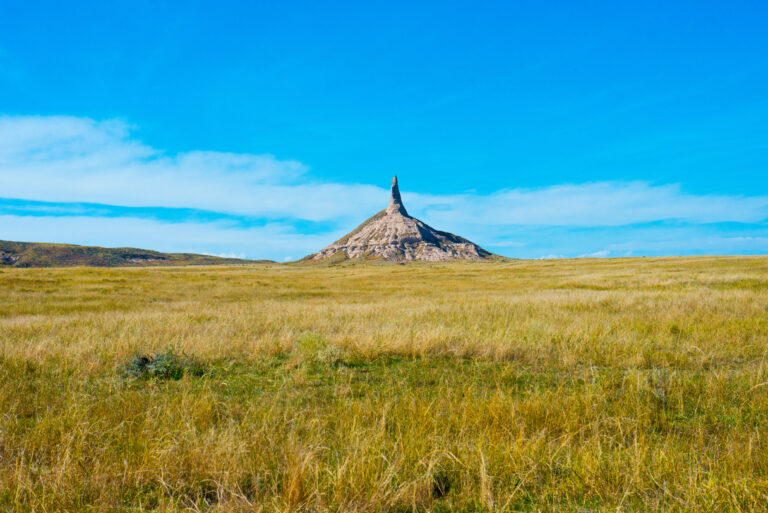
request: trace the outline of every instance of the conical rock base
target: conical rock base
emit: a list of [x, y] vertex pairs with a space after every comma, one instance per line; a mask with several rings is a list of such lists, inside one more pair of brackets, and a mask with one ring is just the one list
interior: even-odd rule
[[432, 262], [454, 260], [483, 260], [496, 256], [464, 238], [449, 233], [436, 230], [409, 215], [402, 204], [397, 181], [397, 177], [393, 178], [391, 199], [388, 208], [376, 214], [344, 237], [314, 254], [307, 257], [306, 260], [317, 261], [328, 259], [340, 260], [353, 259], [382, 259], [394, 261], [427, 261]]

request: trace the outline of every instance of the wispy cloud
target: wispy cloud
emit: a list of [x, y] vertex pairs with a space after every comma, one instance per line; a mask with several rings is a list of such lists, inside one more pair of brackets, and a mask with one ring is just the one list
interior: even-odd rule
[[426, 216], [440, 222], [453, 222], [472, 217], [480, 217], [485, 224], [502, 225], [595, 226], [616, 226], [664, 220], [675, 220], [696, 223], [737, 222], [758, 222], [768, 218], [768, 196], [696, 195], [684, 193], [679, 185], [658, 185], [642, 182], [602, 182], [595, 183], [560, 185], [531, 190], [524, 189], [506, 190], [483, 196], [474, 194], [449, 196], [416, 195], [414, 199]]
[[600, 250], [591, 253], [580, 255], [579, 258], [605, 258], [611, 255], [609, 250]]
[[382, 188], [365, 185], [314, 183], [302, 179], [306, 166], [291, 160], [278, 160], [274, 156], [195, 151], [169, 156], [130, 138], [129, 127], [117, 121], [103, 122], [71, 117], [0, 117], [0, 190], [3, 196], [50, 202], [85, 202], [137, 207], [157, 206], [200, 209], [220, 212], [271, 217], [295, 217], [312, 220], [327, 220], [358, 212], [381, 196]]
[[[0, 116], [0, 198], [0, 238], [112, 245], [133, 245], [173, 251], [192, 251], [283, 259], [287, 255], [302, 255], [318, 249], [386, 204], [388, 190], [374, 185], [319, 182], [307, 178], [307, 167], [300, 162], [263, 155], [195, 151], [170, 155], [138, 141], [127, 123], [71, 117], [30, 117]], [[679, 185], [638, 182], [601, 182], [550, 186], [537, 189], [505, 189], [489, 194], [432, 195], [427, 192], [402, 194], [410, 211], [440, 229], [452, 230], [504, 254], [609, 256], [642, 251], [675, 253], [694, 252], [755, 252], [765, 248], [765, 221], [768, 216], [768, 195], [698, 195], [685, 192]], [[673, 224], [678, 238], [662, 239]], [[585, 236], [584, 230], [600, 231], [601, 237]], [[721, 225], [739, 223], [738, 233]]]

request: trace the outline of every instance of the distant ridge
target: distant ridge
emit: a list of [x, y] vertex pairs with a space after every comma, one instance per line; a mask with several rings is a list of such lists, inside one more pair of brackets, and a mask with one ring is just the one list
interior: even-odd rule
[[376, 214], [345, 236], [318, 252], [304, 258], [303, 262], [341, 261], [355, 259], [402, 261], [422, 261], [433, 262], [455, 260], [486, 260], [502, 258], [487, 251], [468, 240], [451, 233], [439, 231], [410, 216], [403, 205], [396, 175], [392, 181], [390, 203], [386, 209]]
[[0, 241], [0, 267], [66, 267], [81, 266], [104, 267], [141, 267], [167, 265], [210, 265], [264, 263], [272, 262], [267, 260], [248, 260], [187, 253], [164, 253], [155, 251], [131, 248], [109, 248], [63, 244], [23, 242]]

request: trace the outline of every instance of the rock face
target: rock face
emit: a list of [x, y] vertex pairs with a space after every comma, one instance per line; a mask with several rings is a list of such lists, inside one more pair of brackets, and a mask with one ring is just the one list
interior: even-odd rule
[[496, 256], [465, 239], [449, 233], [436, 230], [409, 215], [403, 205], [398, 186], [397, 177], [392, 179], [391, 197], [389, 206], [369, 219], [347, 235], [316, 253], [307, 257], [306, 260], [317, 261], [331, 258], [340, 260], [365, 258], [370, 259], [383, 259], [395, 261], [421, 261], [478, 260], [491, 258]]

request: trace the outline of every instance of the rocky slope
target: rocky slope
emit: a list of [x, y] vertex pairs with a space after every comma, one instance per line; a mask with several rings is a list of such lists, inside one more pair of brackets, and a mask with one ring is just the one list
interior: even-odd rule
[[350, 233], [322, 250], [305, 258], [305, 261], [312, 261], [358, 259], [382, 259], [394, 261], [427, 261], [432, 262], [454, 260], [478, 260], [496, 258], [496, 256], [464, 238], [449, 233], [436, 230], [421, 221], [410, 216], [403, 205], [396, 176], [392, 182], [390, 205], [386, 209], [376, 214]]

